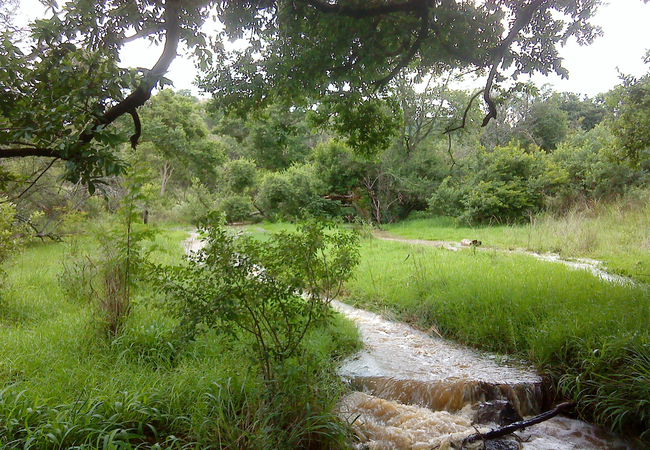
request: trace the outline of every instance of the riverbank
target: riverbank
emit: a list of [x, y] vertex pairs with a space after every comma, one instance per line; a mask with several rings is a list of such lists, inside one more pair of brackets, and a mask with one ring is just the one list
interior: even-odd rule
[[[97, 297], [106, 279], [97, 271], [106, 261], [100, 244], [85, 236], [63, 243], [34, 244], [15, 257], [7, 268], [7, 278], [0, 296], [0, 448], [61, 449], [155, 449], [223, 448], [240, 449], [346, 448], [349, 428], [335, 413], [336, 403], [345, 387], [336, 375], [336, 362], [358, 347], [356, 329], [350, 323], [335, 316], [328, 326], [315, 327], [305, 338], [302, 358], [279, 370], [272, 396], [255, 365], [237, 338], [210, 331], [190, 342], [175, 334], [176, 320], [159, 307], [162, 298], [141, 277], [137, 286], [132, 286], [130, 305], [115, 335], [106, 334], [106, 322]], [[160, 231], [155, 240], [142, 242], [142, 253], [150, 262], [178, 264], [184, 254], [180, 243], [188, 233]]]
[[425, 246], [367, 239], [363, 241], [361, 263], [355, 280], [348, 284], [348, 302], [415, 325], [419, 328], [478, 348], [524, 358], [534, 363], [543, 374], [556, 397], [576, 400], [581, 416], [640, 439], [640, 445], [648, 445], [650, 422], [650, 361], [647, 357], [647, 347], [650, 343], [650, 302], [647, 288], [608, 283], [584, 271], [571, 270], [560, 264], [539, 261], [526, 255], [495, 251], [475, 251], [470, 248], [457, 252]]

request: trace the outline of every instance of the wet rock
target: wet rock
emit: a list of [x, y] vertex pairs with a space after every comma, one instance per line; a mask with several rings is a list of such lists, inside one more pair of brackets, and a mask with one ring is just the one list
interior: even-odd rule
[[504, 439], [500, 439], [498, 440], [490, 440], [485, 442], [484, 449], [487, 450], [520, 450], [521, 447], [517, 441]]
[[506, 426], [523, 419], [517, 412], [514, 406], [509, 401], [503, 400], [494, 400], [478, 404], [474, 421], [474, 423], [483, 424], [495, 423], [501, 426]]

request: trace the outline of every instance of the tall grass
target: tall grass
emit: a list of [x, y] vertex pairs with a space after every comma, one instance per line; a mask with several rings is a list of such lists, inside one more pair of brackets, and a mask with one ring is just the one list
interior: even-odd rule
[[[94, 305], [67, 294], [61, 279], [64, 261], [69, 261], [69, 253], [64, 244], [35, 245], [16, 257], [8, 270], [7, 288], [0, 312], [0, 447], [46, 449], [75, 447], [87, 449], [112, 448], [341, 448], [348, 431], [333, 415], [332, 408], [343, 387], [334, 375], [334, 360], [355, 348], [357, 341], [354, 327], [338, 318], [328, 327], [316, 330], [307, 337], [305, 365], [288, 364], [277, 382], [283, 396], [269, 397], [254, 364], [242, 356], [241, 343], [212, 332], [192, 342], [181, 342], [175, 332], [175, 321], [156, 308], [157, 296], [144, 287], [135, 290], [131, 313], [126, 317], [118, 335], [107, 338], [94, 330]], [[162, 234], [149, 244], [149, 256], [159, 261], [177, 262], [182, 254], [180, 240], [186, 237], [185, 233]], [[92, 252], [95, 247], [83, 238], [77, 245]]]
[[348, 284], [348, 298], [359, 305], [381, 311], [422, 328], [478, 348], [525, 357], [539, 366], [552, 382], [559, 395], [570, 397], [579, 402], [581, 413], [616, 430], [641, 435], [650, 443], [650, 362], [647, 356], [650, 345], [650, 295], [646, 288], [608, 284], [588, 273], [569, 269], [562, 265], [539, 261], [525, 255], [493, 251], [473, 251], [469, 249], [458, 252], [377, 240], [366, 240], [362, 249], [362, 262], [355, 280]]
[[481, 240], [484, 247], [511, 249], [521, 248], [538, 252], [555, 252], [567, 258], [591, 258], [603, 261], [609, 270], [615, 273], [630, 277], [644, 283], [650, 283], [650, 192], [641, 192], [627, 198], [612, 202], [594, 202], [575, 205], [571, 210], [558, 214], [548, 213], [530, 217], [526, 224], [494, 224], [471, 227], [457, 222], [449, 218], [440, 218], [419, 219], [386, 226], [386, 230], [399, 236], [415, 239], [460, 241], [465, 238]]

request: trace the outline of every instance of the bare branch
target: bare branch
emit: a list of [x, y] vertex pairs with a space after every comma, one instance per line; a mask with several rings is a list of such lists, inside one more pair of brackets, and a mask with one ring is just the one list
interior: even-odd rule
[[463, 440], [463, 445], [474, 442], [480, 439], [485, 441], [486, 440], [500, 438], [516, 431], [550, 419], [554, 417], [564, 410], [575, 407], [575, 403], [571, 402], [566, 402], [558, 405], [551, 410], [536, 416], [530, 419], [513, 423], [513, 424], [483, 434], [479, 433], [474, 434], [467, 437]]
[[61, 156], [59, 151], [48, 148], [32, 146], [27, 147], [21, 147], [0, 149], [0, 159], [4, 158], [23, 157], [36, 156], [49, 157], [60, 158]]
[[144, 29], [143, 29], [133, 35], [124, 38], [121, 42], [124, 43], [128, 43], [144, 37], [146, 37], [162, 31], [166, 28], [164, 24], [155, 24], [157, 25]]
[[141, 124], [139, 116], [136, 109], [134, 109], [128, 113], [130, 113], [133, 119], [135, 130], [134, 134], [130, 138], [131, 147], [135, 150], [137, 147], [138, 141], [141, 135]]
[[452, 128], [447, 128], [443, 134], [449, 134], [452, 132], [456, 131], [465, 127], [468, 114], [474, 101], [480, 94], [485, 92], [485, 89], [483, 89], [474, 94], [470, 99], [464, 111], [461, 124], [459, 126]]
[[484, 91], [484, 99], [488, 107], [488, 112], [483, 121], [482, 126], [485, 127], [493, 117], [495, 120], [497, 116], [497, 111], [494, 102], [490, 96], [490, 91], [497, 73], [498, 67], [501, 63], [508, 49], [522, 29], [529, 24], [533, 16], [548, 0], [535, 0], [526, 7], [522, 9], [517, 17], [510, 31], [504, 40], [491, 52], [493, 56], [491, 68]]

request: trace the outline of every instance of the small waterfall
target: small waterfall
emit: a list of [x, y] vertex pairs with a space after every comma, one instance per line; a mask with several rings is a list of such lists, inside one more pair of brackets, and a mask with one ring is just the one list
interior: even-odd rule
[[[359, 440], [358, 449], [380, 450], [459, 449], [464, 438], [479, 431], [484, 432], [497, 427], [496, 417], [505, 417], [498, 410], [493, 414], [483, 414], [492, 405], [506, 405], [512, 409], [512, 417], [535, 415], [540, 412], [542, 380], [531, 367], [499, 361], [495, 355], [483, 354], [449, 341], [431, 337], [404, 324], [387, 321], [378, 315], [334, 301], [333, 306], [357, 323], [366, 348], [344, 362], [339, 371], [340, 376], [356, 391], [344, 398], [339, 407], [340, 414], [350, 422]], [[604, 433], [598, 428], [579, 421], [561, 417], [557, 417], [518, 432], [518, 438], [512, 437], [485, 445], [487, 449], [564, 450], [591, 449], [616, 450], [631, 449], [625, 442]], [[479, 442], [468, 448], [483, 448], [483, 443]]]

